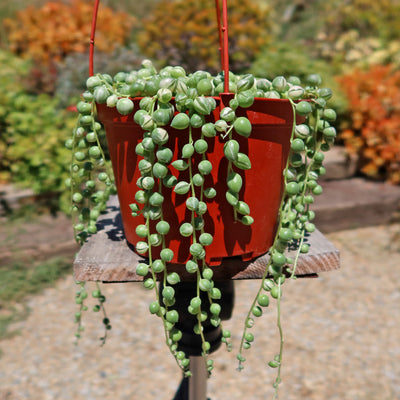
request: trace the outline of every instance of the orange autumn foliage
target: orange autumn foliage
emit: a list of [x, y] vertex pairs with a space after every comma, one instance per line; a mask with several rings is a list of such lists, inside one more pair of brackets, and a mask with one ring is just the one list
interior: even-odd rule
[[[9, 47], [15, 54], [31, 58], [39, 63], [46, 64], [52, 61], [62, 61], [69, 53], [82, 53], [88, 51], [94, 1], [73, 0], [67, 3], [49, 1], [40, 8], [29, 7], [18, 12], [15, 19], [5, 19], [4, 23], [8, 36]], [[100, 6], [96, 36], [96, 48], [105, 52], [113, 51], [117, 45], [122, 45], [129, 36], [135, 19], [123, 12], [115, 12], [108, 7]]]
[[360, 171], [371, 177], [384, 179], [394, 183], [400, 183], [400, 72], [389, 65], [385, 66], [380, 65], [371, 67], [368, 71], [357, 70], [338, 79], [349, 100], [350, 117], [351, 121], [349, 126], [342, 132], [341, 136], [348, 152], [360, 155]]

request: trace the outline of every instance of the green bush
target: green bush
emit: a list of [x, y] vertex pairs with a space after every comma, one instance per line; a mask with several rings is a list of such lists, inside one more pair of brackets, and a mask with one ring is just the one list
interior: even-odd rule
[[267, 77], [268, 79], [272, 79], [278, 75], [290, 76], [293, 75], [303, 79], [312, 72], [318, 72], [324, 80], [336, 74], [329, 65], [322, 61], [313, 59], [307, 52], [306, 48], [300, 44], [295, 44], [287, 42], [279, 42], [264, 48], [250, 68], [250, 73], [259, 76]]
[[287, 77], [292, 76], [298, 76], [303, 82], [306, 76], [313, 73], [317, 73], [322, 77], [324, 85], [333, 89], [335, 93], [335, 97], [331, 101], [339, 115], [346, 110], [347, 104], [346, 98], [342, 92], [334, 77], [339, 72], [323, 60], [314, 59], [311, 55], [307, 53], [307, 48], [299, 43], [278, 42], [264, 48], [250, 68], [250, 73], [256, 76], [266, 77], [272, 79], [279, 75]]
[[322, 0], [305, 1], [281, 0], [268, 0], [271, 8], [272, 20], [274, 24], [274, 39], [281, 41], [288, 41], [293, 42], [304, 41], [309, 43], [314, 41], [317, 36], [319, 31], [324, 27], [325, 5], [326, 1]]
[[68, 160], [68, 152], [64, 151], [63, 146], [67, 132], [72, 128], [71, 119], [67, 111], [56, 110], [57, 103], [47, 95], [34, 96], [19, 92], [9, 103], [10, 108], [5, 119], [6, 125], [4, 136], [6, 143], [3, 164], [10, 173], [13, 181], [31, 187], [35, 193], [40, 193], [59, 190], [65, 174], [65, 165]]
[[320, 19], [323, 23], [314, 39], [310, 44], [313, 52], [317, 57], [325, 59], [344, 71], [348, 71], [355, 67], [368, 68], [373, 65], [390, 63], [400, 67], [399, 51], [400, 47], [400, 3], [396, 0], [384, 0], [377, 2], [373, 0], [355, 0], [351, 1], [341, 0], [335, 0], [328, 2], [323, 2], [320, 11]]
[[274, 31], [275, 42], [282, 41], [303, 44], [307, 53], [315, 59], [325, 60], [341, 72], [350, 71], [355, 67], [367, 68], [373, 65], [389, 63], [400, 67], [400, 4], [398, 0], [383, 0], [378, 2], [373, 0], [333, 0], [329, 1], [317, 0], [312, 1], [270, 0], [271, 7], [273, 11]]
[[26, 92], [23, 86], [24, 79], [28, 79], [29, 62], [23, 61], [7, 52], [0, 51], [0, 62], [2, 66], [0, 73], [0, 89], [3, 94], [0, 98], [0, 125], [2, 133], [0, 137], [0, 180], [15, 183], [25, 187], [31, 187], [36, 194], [61, 191], [64, 186], [64, 181], [68, 174], [67, 167], [69, 160], [69, 153], [64, 147], [64, 143], [75, 122], [75, 114], [67, 110], [58, 108], [59, 102], [46, 94], [33, 95]]
[[391, 40], [398, 40], [400, 36], [400, 3], [396, 0], [381, 0], [378, 2], [374, 0], [355, 0], [351, 1], [341, 0], [335, 0], [328, 2], [324, 2], [325, 20], [325, 30], [327, 34], [336, 35], [340, 35], [351, 30], [357, 30], [362, 37], [375, 37], [387, 42]]

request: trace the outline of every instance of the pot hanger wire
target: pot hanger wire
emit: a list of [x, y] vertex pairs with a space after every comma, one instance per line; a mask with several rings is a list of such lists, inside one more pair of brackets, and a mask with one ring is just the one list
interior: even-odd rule
[[[221, 68], [224, 73], [224, 92], [229, 93], [229, 52], [228, 29], [227, 0], [222, 0], [222, 22], [221, 19], [221, 7], [220, 9], [221, 0], [215, 0], [215, 4], [217, 20], [219, 41], [219, 49], [221, 60]], [[89, 76], [94, 76], [94, 58], [95, 38], [97, 18], [100, 0], [95, 0], [93, 12], [91, 30], [89, 52]]]
[[93, 61], [94, 57], [95, 37], [96, 28], [98, 11], [100, 0], [95, 0], [95, 2], [93, 12], [91, 30], [90, 40], [89, 55], [89, 76], [93, 76], [94, 74], [94, 66]]

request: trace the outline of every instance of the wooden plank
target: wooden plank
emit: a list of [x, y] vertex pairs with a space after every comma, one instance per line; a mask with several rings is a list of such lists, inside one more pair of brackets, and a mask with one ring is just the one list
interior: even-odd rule
[[[82, 281], [125, 282], [142, 281], [143, 277], [136, 275], [135, 270], [138, 263], [147, 259], [135, 253], [131, 245], [126, 242], [123, 230], [118, 201], [115, 195], [110, 201], [107, 214], [103, 215], [99, 222], [100, 227], [99, 232], [88, 240], [78, 253], [74, 262], [75, 280]], [[296, 272], [296, 276], [311, 276], [323, 272], [338, 269], [340, 265], [339, 251], [317, 230], [305, 238], [310, 246], [309, 253], [300, 255]], [[242, 261], [240, 257], [225, 258], [220, 266], [213, 267], [214, 275], [214, 280], [241, 279], [258, 279], [262, 277], [270, 257], [266, 254], [249, 261]], [[184, 265], [174, 264], [169, 264], [168, 269], [179, 273], [182, 280], [193, 280], [194, 276], [186, 272]]]

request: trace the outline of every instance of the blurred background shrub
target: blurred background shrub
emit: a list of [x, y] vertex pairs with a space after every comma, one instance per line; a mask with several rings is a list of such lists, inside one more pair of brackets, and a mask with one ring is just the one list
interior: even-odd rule
[[400, 70], [394, 70], [392, 65], [385, 66], [377, 65], [364, 71], [356, 70], [338, 78], [349, 100], [349, 106], [348, 110], [349, 116], [348, 120], [343, 123], [343, 129], [341, 136], [348, 152], [359, 156], [359, 170], [368, 176], [377, 179], [384, 179], [394, 183], [400, 183]]
[[23, 186], [32, 188], [36, 194], [64, 191], [64, 181], [68, 174], [67, 165], [70, 155], [64, 144], [67, 136], [75, 124], [75, 114], [58, 107], [58, 100], [46, 94], [35, 95], [27, 92], [24, 87], [24, 82], [28, 77], [31, 63], [3, 50], [0, 50], [0, 90], [3, 94], [0, 98], [0, 182], [12, 182]]
[[[221, 70], [220, 56], [218, 51], [219, 45], [215, 6], [215, 2], [208, 0], [161, 0], [143, 21], [142, 31], [138, 35], [138, 44], [144, 54], [157, 61], [161, 67], [167, 64], [180, 65], [192, 72], [201, 69], [214, 73]], [[249, 67], [256, 56], [271, 37], [271, 23], [269, 17], [270, 9], [266, 2], [260, 3], [249, 0], [230, 0], [228, 4], [230, 65], [231, 70], [235, 72], [243, 72]]]
[[[9, 49], [17, 55], [31, 58], [36, 62], [45, 64], [62, 60], [70, 53], [88, 53], [93, 8], [93, 2], [81, 0], [73, 0], [67, 3], [52, 1], [48, 2], [38, 9], [31, 6], [17, 12], [16, 18], [7, 18], [3, 21], [7, 35]], [[113, 52], [116, 47], [126, 44], [126, 40], [130, 35], [135, 18], [124, 12], [115, 12], [107, 6], [101, 6], [98, 18], [98, 29], [96, 29], [96, 47], [102, 52]]]
[[[54, 94], [56, 88], [58, 76], [58, 70], [68, 56], [78, 54], [84, 54], [88, 58], [90, 32], [93, 10], [93, 1], [72, 0], [67, 2], [55, 1], [50, 1], [35, 7], [31, 5], [21, 10], [17, 11], [13, 18], [9, 17], [3, 20], [3, 26], [8, 50], [19, 56], [32, 60], [31, 66], [30, 79], [26, 84], [26, 88], [29, 92]], [[96, 31], [96, 48], [99, 52], [111, 54], [127, 44], [137, 19], [122, 11], [117, 12], [101, 4], [98, 16], [98, 25]]]
[[271, 80], [278, 75], [282, 75], [286, 77], [297, 76], [304, 82], [307, 75], [314, 73], [319, 74], [322, 78], [324, 87], [329, 87], [334, 91], [335, 95], [330, 103], [336, 110], [339, 115], [343, 114], [347, 109], [347, 99], [335, 78], [337, 71], [332, 65], [321, 60], [315, 59], [311, 57], [307, 54], [307, 47], [301, 43], [295, 45], [289, 42], [279, 41], [265, 47], [248, 71], [259, 77], [265, 77]]
[[[86, 80], [88, 76], [89, 66], [88, 54], [76, 53], [68, 55], [65, 59], [63, 63], [57, 63], [57, 70], [56, 79], [54, 82], [54, 94], [63, 106], [69, 106], [74, 103], [83, 91], [86, 90]], [[133, 44], [126, 47], [118, 47], [111, 53], [107, 53], [96, 50], [94, 54], [94, 73], [107, 73], [112, 76], [120, 71], [128, 71], [139, 68], [144, 57], [140, 52], [136, 46]]]
[[378, 2], [371, 0], [356, 0], [350, 1], [335, 0], [328, 2], [324, 2], [322, 8], [324, 22], [317, 33], [315, 43], [316, 56], [326, 60], [347, 71], [354, 67], [360, 67], [367, 68], [371, 65], [392, 63], [400, 66], [399, 52], [400, 48], [400, 3], [396, 0], [383, 0]]

